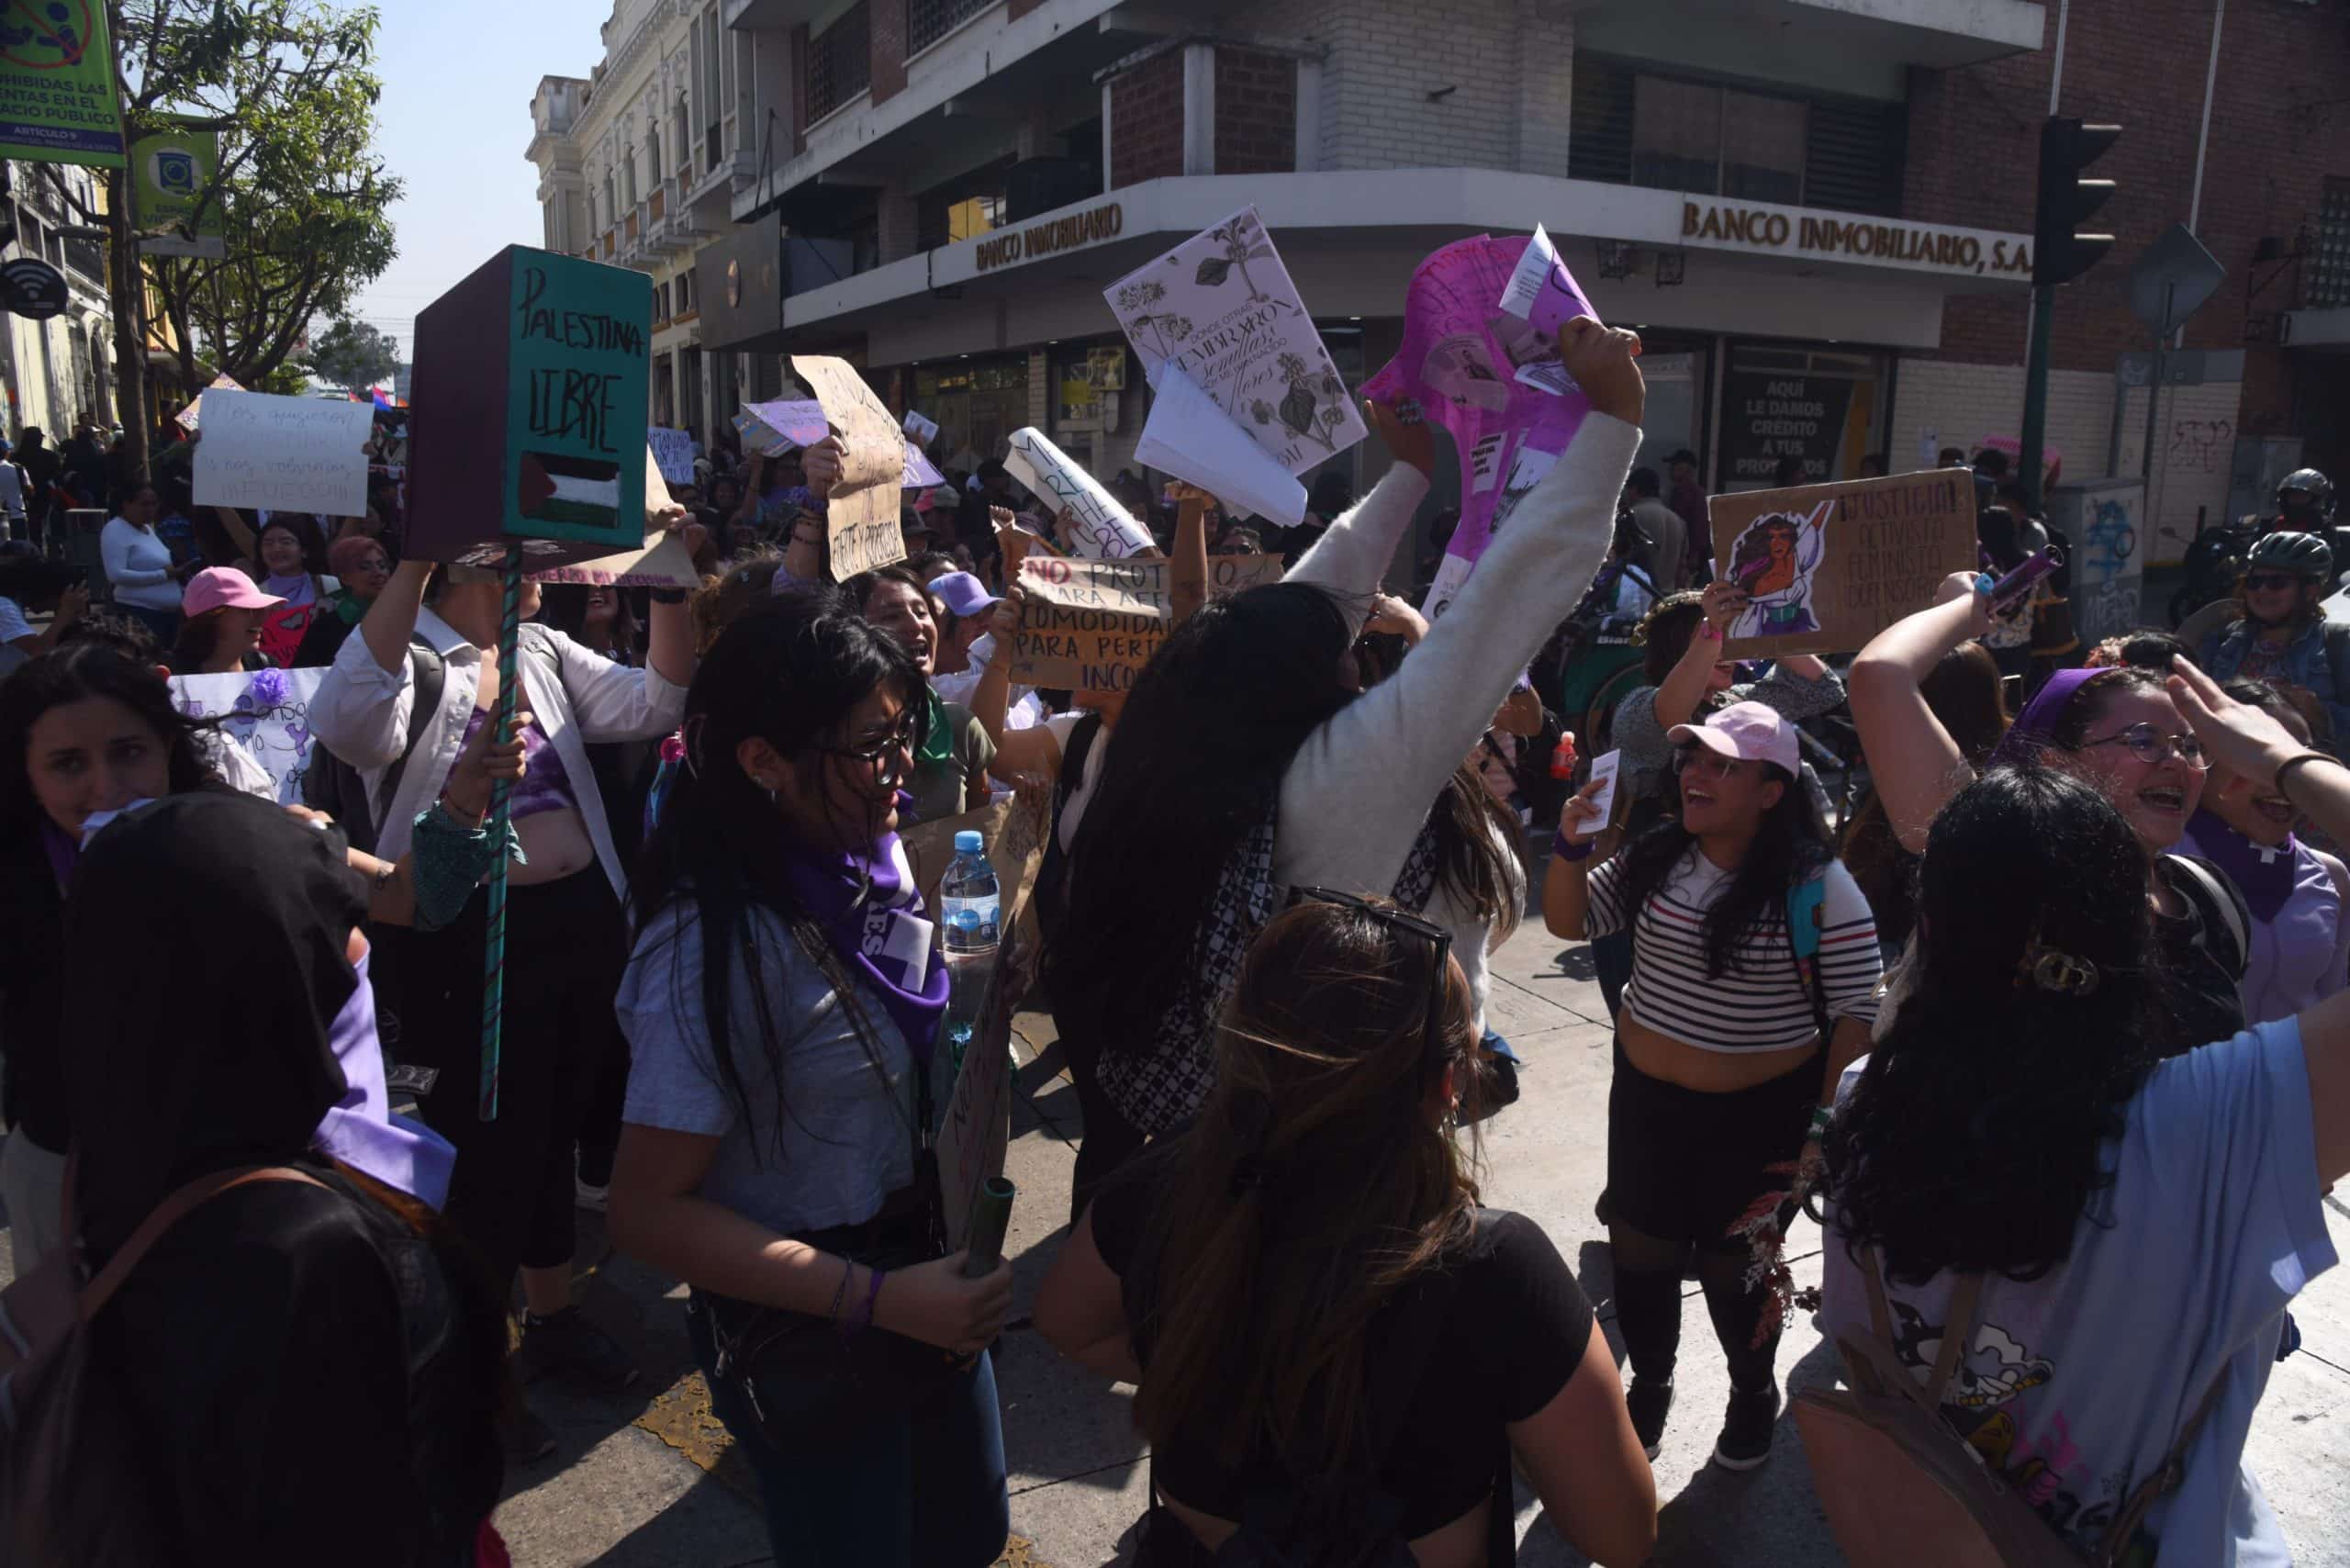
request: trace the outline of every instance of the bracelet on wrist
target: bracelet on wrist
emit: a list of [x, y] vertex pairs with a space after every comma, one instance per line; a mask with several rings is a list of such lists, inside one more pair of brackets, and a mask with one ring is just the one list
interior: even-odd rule
[[1561, 830], [1554, 838], [1552, 852], [1554, 858], [1570, 863], [1580, 862], [1590, 858], [1595, 850], [1595, 838], [1578, 842], [1568, 838]]
[[844, 1337], [853, 1336], [872, 1326], [882, 1284], [887, 1276], [887, 1269], [870, 1268], [868, 1287], [862, 1312], [853, 1322], [843, 1327]]
[[843, 1273], [838, 1283], [827, 1316], [829, 1320], [836, 1328], [840, 1328], [840, 1310], [856, 1265], [853, 1260], [845, 1260]]
[[1833, 1106], [1820, 1106], [1814, 1109], [1809, 1125], [1809, 1141], [1818, 1141], [1822, 1139], [1833, 1119]]
[[2344, 766], [2340, 759], [2331, 754], [2315, 750], [2307, 750], [2293, 756], [2279, 765], [2275, 774], [2274, 786], [2277, 793], [2281, 796], [2287, 794], [2286, 785], [2288, 776], [2296, 769], [2306, 764], [2323, 763]]

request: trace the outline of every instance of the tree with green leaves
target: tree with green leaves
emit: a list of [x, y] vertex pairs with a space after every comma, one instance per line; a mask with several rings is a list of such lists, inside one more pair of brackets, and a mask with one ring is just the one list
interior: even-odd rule
[[[388, 208], [401, 190], [372, 149], [380, 82], [373, 71], [378, 15], [372, 7], [343, 8], [318, 0], [108, 0], [126, 133], [133, 140], [179, 126], [221, 133], [219, 167], [198, 198], [196, 228], [217, 227], [226, 239], [225, 259], [145, 258], [163, 319], [174, 332], [184, 384], [195, 387], [222, 371], [249, 387], [281, 387], [299, 375], [301, 348], [314, 318], [346, 314], [359, 289], [387, 268], [396, 252]], [[104, 170], [104, 212], [82, 212], [109, 241], [119, 412], [134, 468], [143, 473], [154, 422], [140, 320], [141, 263], [136, 241], [162, 230], [143, 227], [130, 208], [126, 171]]]
[[392, 377], [397, 367], [397, 345], [394, 338], [368, 323], [341, 317], [313, 340], [303, 362], [309, 374], [330, 386], [352, 392], [363, 392]]

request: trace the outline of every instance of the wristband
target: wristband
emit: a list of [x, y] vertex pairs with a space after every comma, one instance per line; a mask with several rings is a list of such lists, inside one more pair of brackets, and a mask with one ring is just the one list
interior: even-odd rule
[[666, 605], [682, 605], [688, 597], [685, 589], [676, 588], [655, 588], [650, 590], [652, 603]]
[[869, 1284], [862, 1316], [856, 1322], [844, 1330], [845, 1335], [852, 1336], [872, 1326], [882, 1285], [889, 1271], [877, 1267], [869, 1270]]
[[1571, 863], [1583, 861], [1592, 857], [1595, 849], [1595, 839], [1576, 842], [1570, 840], [1561, 830], [1554, 838], [1552, 852], [1554, 858]]
[[844, 1266], [844, 1272], [836, 1288], [827, 1319], [838, 1328], [840, 1308], [856, 1265], [853, 1260], [846, 1260]]
[[2341, 759], [2324, 752], [2311, 750], [2295, 755], [2279, 766], [2275, 776], [2275, 789], [2280, 796], [2286, 794], [2286, 781], [2288, 775], [2296, 768], [2303, 765], [2315, 762], [2330, 763], [2342, 766]]
[[1828, 1106], [1815, 1107], [1809, 1125], [1809, 1141], [1820, 1141], [1832, 1122], [1833, 1107]]

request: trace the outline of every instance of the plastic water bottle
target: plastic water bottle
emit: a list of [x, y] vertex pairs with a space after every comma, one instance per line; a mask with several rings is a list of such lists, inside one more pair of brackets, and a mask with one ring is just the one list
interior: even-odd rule
[[965, 830], [956, 834], [954, 859], [945, 876], [941, 891], [943, 939], [951, 989], [944, 1033], [951, 1068], [957, 1071], [977, 1028], [983, 997], [1000, 939], [1001, 901], [998, 879], [985, 854], [981, 834]]

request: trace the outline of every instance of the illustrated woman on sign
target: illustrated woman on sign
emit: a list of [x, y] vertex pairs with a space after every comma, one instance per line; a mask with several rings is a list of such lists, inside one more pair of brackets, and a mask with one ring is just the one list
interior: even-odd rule
[[1806, 516], [1790, 512], [1764, 514], [1751, 523], [1736, 541], [1731, 554], [1729, 579], [1747, 594], [1749, 602], [1730, 629], [1730, 637], [1795, 635], [1819, 630], [1811, 604], [1812, 581], [1824, 557], [1824, 529], [1834, 502], [1825, 500]]

